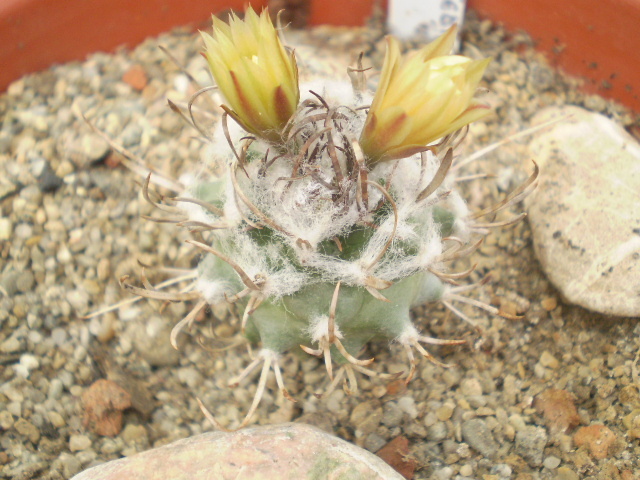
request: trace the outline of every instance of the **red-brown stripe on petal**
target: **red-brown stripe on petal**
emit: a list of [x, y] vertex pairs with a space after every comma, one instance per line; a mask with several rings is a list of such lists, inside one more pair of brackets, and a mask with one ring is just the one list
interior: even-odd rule
[[251, 103], [245, 95], [234, 71], [230, 70], [229, 72], [235, 87], [236, 93], [241, 104], [242, 110], [241, 112], [235, 112], [242, 117], [245, 122], [250, 122], [253, 128], [261, 129], [261, 119], [259, 113], [254, 110]]
[[384, 129], [379, 133], [380, 139], [377, 143], [384, 145], [388, 143], [397, 133], [402, 127], [408, 117], [407, 113], [403, 111], [400, 115], [393, 119], [393, 121], [386, 125]]
[[370, 112], [365, 124], [361, 137], [366, 138], [366, 137], [370, 137], [373, 133], [374, 132], [377, 125], [377, 118], [375, 114], [376, 113]]
[[281, 85], [279, 85], [274, 91], [274, 106], [277, 118], [280, 122], [280, 125], [283, 125], [287, 123], [293, 113], [292, 107]]

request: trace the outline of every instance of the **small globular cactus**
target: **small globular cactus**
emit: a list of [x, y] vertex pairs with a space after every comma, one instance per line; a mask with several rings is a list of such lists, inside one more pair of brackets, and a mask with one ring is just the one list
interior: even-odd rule
[[215, 18], [213, 36], [203, 34], [208, 64], [224, 102], [222, 120], [210, 137], [212, 144], [208, 176], [200, 175], [176, 198], [155, 203], [146, 182], [144, 196], [160, 208], [178, 215], [180, 223], [198, 235], [189, 242], [203, 252], [190, 292], [175, 293], [139, 288], [123, 281], [124, 287], [140, 295], [168, 300], [196, 300], [195, 308], [173, 329], [172, 340], [209, 304], [228, 302], [238, 305], [241, 316], [240, 328], [247, 339], [262, 348], [234, 384], [263, 364], [255, 400], [241, 427], [248, 423], [257, 406], [272, 368], [280, 390], [289, 398], [278, 363], [282, 353], [303, 352], [324, 358], [332, 389], [344, 378], [346, 391], [356, 391], [355, 372], [373, 376], [372, 359], [359, 358], [366, 343], [377, 340], [402, 344], [410, 363], [405, 378], [409, 382], [416, 369], [415, 351], [438, 364], [425, 346], [461, 344], [461, 340], [439, 339], [423, 335], [411, 321], [410, 308], [423, 303], [441, 301], [457, 315], [468, 320], [451, 302], [467, 302], [501, 315], [497, 309], [460, 295], [471, 287], [456, 284], [471, 272], [448, 273], [447, 263], [473, 253], [493, 223], [479, 223], [477, 219], [517, 201], [531, 189], [537, 174], [496, 206], [471, 215], [455, 186], [455, 148], [464, 138], [468, 124], [491, 113], [490, 108], [473, 98], [489, 60], [476, 60], [450, 54], [456, 35], [456, 26], [422, 49], [402, 56], [397, 40], [388, 36], [386, 55], [377, 89], [371, 94], [361, 59], [345, 75], [345, 80], [299, 85], [295, 54], [283, 45], [266, 12], [259, 15], [249, 8], [243, 21], [232, 15], [228, 25]]

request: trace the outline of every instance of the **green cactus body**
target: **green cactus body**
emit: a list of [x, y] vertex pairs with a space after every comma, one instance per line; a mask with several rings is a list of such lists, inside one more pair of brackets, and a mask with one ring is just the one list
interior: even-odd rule
[[[383, 291], [387, 302], [374, 297], [362, 286], [342, 286], [335, 310], [336, 325], [342, 335], [344, 346], [351, 355], [357, 356], [366, 343], [372, 340], [394, 341], [411, 329], [410, 308], [415, 305], [440, 300], [445, 290], [443, 282], [432, 273], [419, 271], [394, 283]], [[247, 339], [254, 343], [260, 343], [263, 348], [280, 353], [292, 351], [301, 353], [300, 345], [313, 345], [313, 325], [321, 318], [327, 316], [335, 288], [335, 283], [317, 281], [309, 284], [293, 294], [264, 299], [260, 305], [250, 316], [244, 332]], [[373, 227], [358, 226], [339, 238], [341, 250], [333, 240], [325, 240], [318, 245], [318, 250], [324, 255], [350, 261], [357, 259], [373, 236]], [[277, 250], [301, 272], [307, 273], [311, 278], [321, 279], [322, 275], [298, 261], [292, 248], [271, 228], [251, 229], [247, 235], [254, 244], [255, 249], [265, 249], [264, 258], [269, 261], [269, 250]], [[207, 254], [200, 263], [198, 270], [199, 276], [204, 283], [215, 282], [226, 285], [229, 291], [241, 291], [244, 287], [236, 272], [229, 264], [212, 254]], [[194, 185], [190, 192], [194, 198], [220, 207], [224, 205], [222, 182], [209, 182]], [[435, 221], [430, 227], [447, 235], [453, 231], [454, 213], [441, 207], [432, 208]], [[214, 247], [229, 257], [236, 258], [241, 254], [233, 242], [226, 244], [214, 243]], [[407, 256], [416, 254], [418, 244], [400, 241], [397, 249]], [[346, 361], [339, 352], [334, 350], [333, 354], [336, 361], [340, 363]], [[241, 309], [247, 306], [247, 298], [237, 302]], [[411, 223], [416, 224], [416, 218]]]
[[[487, 115], [486, 107], [471, 99], [488, 61], [446, 56], [455, 39], [455, 27], [418, 54], [401, 57], [397, 43], [390, 39], [379, 88], [374, 97], [369, 91], [361, 63], [349, 73], [351, 83], [326, 80], [299, 86], [294, 56], [273, 42], [269, 53], [253, 44], [260, 35], [276, 35], [265, 16], [260, 21], [262, 33], [238, 40], [256, 25], [256, 14], [250, 13], [251, 27], [240, 27], [237, 18], [229, 28], [219, 25], [215, 40], [205, 35], [207, 58], [222, 93], [231, 104], [210, 140], [208, 167], [167, 210], [181, 212], [180, 224], [200, 234], [192, 243], [203, 251], [191, 292], [175, 296], [124, 285], [137, 294], [164, 299], [201, 297], [194, 309], [173, 330], [172, 341], [207, 303], [234, 302], [242, 314], [242, 332], [249, 342], [262, 345], [258, 355], [237, 379], [236, 384], [262, 361], [263, 367], [252, 408], [240, 426], [247, 424], [265, 388], [268, 371], [273, 368], [279, 388], [287, 396], [278, 362], [281, 354], [306, 352], [324, 358], [329, 377], [333, 378], [333, 361], [341, 368], [330, 385], [345, 375], [353, 392], [354, 370], [367, 375], [375, 374], [359, 356], [368, 342], [377, 340], [401, 343], [410, 363], [407, 381], [415, 374], [414, 349], [430, 360], [438, 363], [421, 344], [448, 345], [464, 343], [458, 340], [440, 340], [420, 334], [410, 315], [411, 306], [440, 301], [463, 320], [470, 320], [448, 302], [460, 300], [499, 314], [493, 307], [466, 300], [458, 294], [466, 288], [447, 286], [470, 272], [447, 274], [446, 263], [471, 253], [488, 229], [475, 224], [457, 190], [450, 168], [465, 125]], [[238, 61], [256, 71], [287, 73], [265, 77], [265, 86], [253, 77], [238, 78], [232, 68]], [[479, 214], [501, 210], [533, 184], [535, 176], [509, 200]], [[292, 83], [283, 89], [281, 76]]]

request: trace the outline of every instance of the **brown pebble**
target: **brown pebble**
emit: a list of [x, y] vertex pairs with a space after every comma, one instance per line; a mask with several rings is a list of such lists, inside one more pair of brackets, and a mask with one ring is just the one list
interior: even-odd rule
[[621, 479], [624, 480], [637, 480], [637, 478], [633, 473], [632, 471], [628, 470], [623, 470], [620, 474]]
[[397, 436], [378, 451], [376, 454], [392, 467], [406, 479], [409, 480], [413, 479], [415, 471], [417, 467], [417, 461], [413, 457], [409, 455], [409, 444], [407, 438], [403, 436]]
[[500, 313], [505, 314], [512, 316], [518, 316], [518, 307], [516, 303], [512, 301], [502, 297], [500, 297], [500, 303], [499, 301], [500, 309]]
[[131, 406], [131, 398], [130, 394], [113, 381], [101, 379], [93, 383], [89, 388], [82, 396], [82, 402], [84, 411], [83, 420], [83, 426], [89, 430], [99, 435], [110, 436], [115, 436], [121, 431], [123, 419], [123, 411]]
[[573, 429], [581, 422], [575, 404], [575, 397], [569, 392], [565, 390], [555, 389], [548, 389], [537, 396], [533, 404], [537, 411], [543, 415], [546, 424], [552, 433], [565, 433]]
[[138, 65], [134, 65], [127, 70], [122, 77], [122, 80], [136, 90], [139, 91], [143, 90], [147, 84], [148, 78], [146, 73], [142, 66]]
[[546, 297], [541, 300], [541, 305], [546, 311], [550, 311], [554, 310], [557, 306], [558, 305], [557, 300], [555, 297]]
[[405, 379], [397, 379], [387, 384], [387, 395], [396, 395], [404, 393], [407, 389], [407, 385]]
[[607, 457], [609, 448], [616, 440], [616, 435], [607, 427], [603, 425], [592, 425], [580, 428], [574, 436], [574, 444], [578, 447], [583, 446], [587, 446], [592, 456], [596, 459], [603, 459]]
[[116, 168], [120, 165], [122, 157], [117, 153], [112, 152], [106, 157], [105, 161], [105, 165], [109, 167], [110, 168]]

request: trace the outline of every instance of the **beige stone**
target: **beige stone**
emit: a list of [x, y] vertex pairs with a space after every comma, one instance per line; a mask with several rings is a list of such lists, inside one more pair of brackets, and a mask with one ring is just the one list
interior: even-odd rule
[[525, 200], [533, 233], [535, 251], [547, 276], [569, 302], [606, 314], [620, 316], [640, 316], [640, 145], [622, 127], [606, 117], [575, 107], [554, 107], [540, 112], [534, 119], [533, 124], [540, 124], [551, 119], [571, 115], [537, 134], [530, 145], [531, 154], [541, 168], [538, 188]]
[[284, 480], [338, 478], [347, 478], [355, 480], [402, 480], [401, 476], [381, 459], [367, 451], [311, 426], [290, 423], [277, 426], [249, 428], [232, 433], [212, 432], [185, 439], [129, 457], [107, 463], [78, 474], [72, 480], [119, 480], [124, 478], [132, 480], [199, 480], [241, 478], [245, 480], [274, 479]]

